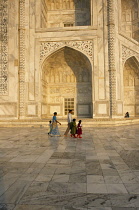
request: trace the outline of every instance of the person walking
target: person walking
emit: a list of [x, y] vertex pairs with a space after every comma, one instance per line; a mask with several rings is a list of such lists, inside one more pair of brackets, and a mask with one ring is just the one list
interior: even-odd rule
[[83, 121], [79, 120], [79, 122], [77, 126], [77, 138], [83, 138], [81, 137], [82, 133], [82, 127], [81, 122]]
[[70, 129], [70, 124], [72, 121], [72, 110], [69, 110], [68, 117], [67, 115], [68, 126], [64, 134], [64, 135], [66, 138]]
[[71, 137], [74, 136], [72, 137], [77, 138], [76, 135], [76, 130], [77, 132], [76, 128], [77, 130], [76, 125], [76, 119], [73, 119], [73, 120], [70, 125], [71, 127]]
[[48, 135], [49, 135], [52, 129], [52, 121], [50, 119], [49, 124], [49, 128]]
[[52, 128], [49, 134], [51, 136], [61, 136], [59, 132], [58, 125], [57, 124], [58, 122], [61, 126], [61, 124], [58, 120], [57, 122], [57, 112], [54, 112], [54, 115], [52, 119]]

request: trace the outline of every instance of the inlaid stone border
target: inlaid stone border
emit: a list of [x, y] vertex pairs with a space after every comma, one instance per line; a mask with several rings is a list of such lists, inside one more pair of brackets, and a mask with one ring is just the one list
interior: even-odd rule
[[116, 73], [115, 56], [115, 41], [116, 37], [115, 37], [116, 32], [115, 23], [115, 4], [116, 4], [115, 0], [107, 0], [107, 13], [108, 31], [108, 50], [109, 68], [109, 80], [110, 102], [110, 117], [113, 118], [116, 114], [116, 107], [117, 109], [116, 102]]
[[19, 3], [20, 14], [19, 15], [19, 115], [20, 117], [25, 116], [25, 0], [20, 0]]
[[8, 0], [1, 0], [0, 5], [0, 32], [1, 36], [0, 49], [0, 95], [7, 95], [8, 93]]

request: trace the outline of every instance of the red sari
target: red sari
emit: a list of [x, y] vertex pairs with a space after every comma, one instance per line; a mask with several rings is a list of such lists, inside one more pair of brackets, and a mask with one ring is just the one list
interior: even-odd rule
[[81, 123], [78, 123], [77, 128], [77, 134], [80, 135], [82, 134], [82, 127]]

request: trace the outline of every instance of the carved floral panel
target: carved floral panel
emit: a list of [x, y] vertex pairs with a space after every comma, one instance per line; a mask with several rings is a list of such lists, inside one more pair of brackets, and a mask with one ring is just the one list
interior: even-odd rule
[[0, 5], [0, 31], [1, 35], [0, 42], [0, 75], [0, 94], [3, 95], [7, 94], [8, 92], [8, 0], [1, 0]]
[[90, 41], [86, 40], [88, 41], [74, 41], [58, 42], [41, 42], [40, 51], [40, 61], [42, 61], [44, 57], [46, 57], [57, 50], [61, 48], [66, 46], [69, 47], [76, 49], [82, 52], [83, 53], [84, 53], [89, 57], [90, 57], [91, 60], [93, 60], [93, 41], [89, 40]]
[[136, 52], [130, 49], [123, 45], [122, 46], [122, 59], [123, 65], [127, 59], [133, 56], [135, 56], [139, 61], [139, 53]]

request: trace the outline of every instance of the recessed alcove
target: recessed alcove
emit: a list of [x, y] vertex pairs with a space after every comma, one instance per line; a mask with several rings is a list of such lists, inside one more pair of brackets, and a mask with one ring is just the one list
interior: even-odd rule
[[137, 0], [121, 0], [121, 31], [125, 33], [128, 37], [135, 39], [137, 41], [139, 41], [139, 1]]
[[123, 74], [124, 81], [124, 113], [129, 112], [130, 114], [130, 116], [139, 116], [139, 63], [137, 59], [133, 56], [130, 58], [126, 60], [128, 61], [125, 62]]
[[42, 66], [42, 103], [47, 105], [47, 116], [51, 116], [55, 110], [58, 112], [59, 116], [66, 117], [69, 109], [73, 109], [75, 116], [90, 117], [92, 116], [92, 71], [91, 64], [89, 60], [85, 55], [78, 51], [68, 47], [64, 47], [54, 53], [47, 58], [45, 60]]
[[87, 26], [91, 25], [91, 1], [89, 0], [41, 0], [40, 19], [40, 28], [53, 28], [64, 27], [83, 26]]

